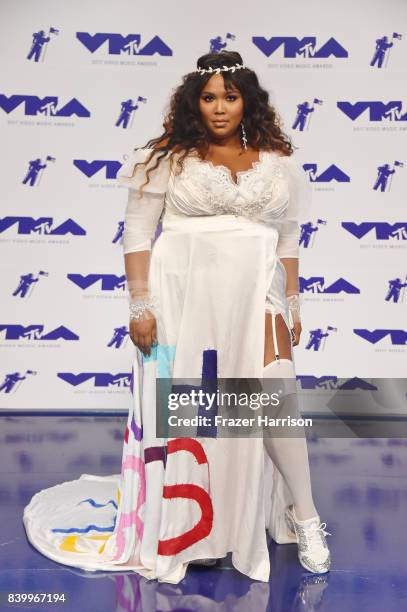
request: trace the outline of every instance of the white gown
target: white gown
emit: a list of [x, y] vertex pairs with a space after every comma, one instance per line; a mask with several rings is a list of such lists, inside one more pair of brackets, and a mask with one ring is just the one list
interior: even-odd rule
[[310, 206], [310, 189], [302, 169], [294, 157], [281, 157], [273, 152], [262, 151], [250, 170], [238, 172], [236, 185], [228, 168], [188, 157], [183, 172], [177, 176], [166, 158], [151, 176], [141, 201], [135, 198], [135, 191], [145, 178], [145, 168], [138, 166], [133, 177], [134, 164], [145, 159], [149, 150], [132, 151], [118, 173], [119, 183], [130, 188], [125, 222], [124, 253], [150, 248], [158, 220], [162, 219], [162, 230], [151, 249], [150, 287], [157, 300], [157, 343], [149, 357], [134, 349], [131, 403], [124, 440], [121, 474], [103, 477], [87, 475], [36, 493], [24, 511], [24, 524], [29, 540], [41, 553], [61, 563], [89, 570], [130, 571], [164, 582], [177, 583], [184, 578], [189, 561], [202, 558], [221, 558], [231, 551], [233, 566], [251, 578], [267, 582], [271, 573], [265, 528], [277, 543], [294, 542], [284, 523], [284, 508], [293, 501], [284, 480], [265, 451], [262, 438], [155, 438], [155, 377], [201, 378], [204, 371], [215, 371], [218, 377], [262, 378], [265, 340], [265, 310], [281, 314], [289, 326], [289, 316], [285, 294], [285, 270], [279, 258], [298, 256], [299, 222]]

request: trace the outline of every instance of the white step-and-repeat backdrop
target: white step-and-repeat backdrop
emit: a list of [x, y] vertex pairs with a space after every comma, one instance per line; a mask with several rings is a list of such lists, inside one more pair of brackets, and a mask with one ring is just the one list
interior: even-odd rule
[[128, 335], [128, 306], [125, 292], [122, 235], [127, 190], [116, 185], [115, 177], [125, 154], [161, 132], [163, 113], [183, 74], [195, 69], [196, 59], [206, 51], [238, 50], [268, 90], [294, 144], [314, 192], [313, 207], [301, 234], [301, 274], [303, 334], [295, 353], [297, 374], [315, 387], [337, 377], [406, 377], [407, 225], [406, 196], [407, 93], [406, 89], [407, 5], [400, 0], [357, 2], [296, 1], [196, 2], [85, 0], [79, 3], [26, 0], [3, 0], [1, 7], [1, 67], [0, 114], [2, 137], [0, 242], [1, 246], [0, 397], [2, 409], [126, 409], [129, 405], [129, 379], [135, 350]]

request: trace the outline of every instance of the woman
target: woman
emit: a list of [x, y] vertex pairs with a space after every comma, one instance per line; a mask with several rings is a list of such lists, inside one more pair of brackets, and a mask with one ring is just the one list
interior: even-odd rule
[[[186, 75], [173, 95], [162, 135], [130, 154], [119, 172], [118, 181], [129, 188], [123, 244], [130, 309], [130, 335], [137, 349], [132, 374], [132, 404], [125, 436], [121, 477], [99, 478], [88, 476], [37, 494], [26, 510], [24, 519], [29, 539], [40, 551], [63, 563], [88, 569], [133, 570], [147, 577], [177, 584], [184, 576], [189, 563], [211, 564], [232, 550], [232, 565], [255, 580], [269, 581], [270, 567], [265, 528], [277, 543], [297, 542], [300, 564], [313, 573], [328, 572], [330, 557], [324, 530], [313, 502], [305, 434], [294, 436], [222, 437], [216, 427], [201, 430], [201, 436], [167, 437], [157, 430], [157, 382], [173, 379], [193, 379], [197, 387], [210, 376], [219, 379], [280, 380], [281, 413], [298, 414], [295, 402], [295, 376], [292, 347], [298, 345], [301, 333], [298, 287], [298, 221], [309, 205], [309, 189], [300, 165], [292, 159], [292, 146], [281, 130], [275, 113], [254, 72], [245, 66], [238, 52], [224, 52], [200, 57], [197, 71]], [[43, 519], [44, 503], [51, 501], [54, 507], [53, 528]], [[152, 246], [152, 240], [160, 218], [163, 230]], [[58, 512], [58, 495], [65, 508], [65, 515]], [[85, 504], [90, 494], [96, 505]]]

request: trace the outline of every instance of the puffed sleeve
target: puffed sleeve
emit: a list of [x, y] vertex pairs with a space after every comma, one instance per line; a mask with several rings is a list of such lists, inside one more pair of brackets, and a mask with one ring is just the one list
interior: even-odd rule
[[300, 224], [306, 220], [310, 210], [312, 201], [312, 190], [308, 179], [301, 165], [296, 158], [295, 155], [282, 157], [281, 160], [284, 170], [284, 177], [287, 182], [289, 197], [288, 205], [284, 215], [278, 223], [279, 238], [276, 251], [279, 258], [299, 258], [299, 250]]
[[[129, 153], [117, 174], [117, 180], [119, 184], [128, 187], [128, 198], [125, 212], [123, 242], [123, 254], [151, 249], [151, 241], [154, 236], [157, 225], [164, 207], [165, 197], [169, 176], [169, 162], [168, 155], [160, 161], [158, 167], [149, 173], [149, 183], [145, 186], [146, 173], [149, 168], [153, 168], [156, 162], [156, 156], [146, 165], [135, 166], [136, 163], [146, 161], [149, 157], [152, 149], [138, 149]], [[138, 190], [144, 184], [142, 195]]]

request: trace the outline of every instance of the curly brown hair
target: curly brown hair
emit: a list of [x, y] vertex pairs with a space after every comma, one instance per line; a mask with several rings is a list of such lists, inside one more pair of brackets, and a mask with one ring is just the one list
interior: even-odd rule
[[[199, 107], [199, 99], [202, 90], [211, 77], [211, 72], [202, 75], [197, 72], [191, 72], [182, 77], [182, 84], [177, 87], [171, 97], [168, 111], [163, 122], [164, 132], [159, 136], [148, 141], [145, 146], [134, 149], [153, 148], [151, 154], [145, 161], [136, 163], [135, 167], [149, 164], [154, 156], [157, 156], [155, 165], [147, 169], [146, 180], [141, 187], [141, 191], [149, 183], [149, 174], [157, 168], [163, 158], [169, 153], [170, 160], [178, 153], [182, 152], [177, 161], [179, 171], [182, 171], [184, 158], [194, 149], [203, 160], [208, 150], [210, 139], [208, 131], [201, 119]], [[292, 155], [294, 151], [290, 138], [281, 130], [281, 120], [274, 107], [270, 105], [268, 92], [260, 86], [256, 73], [248, 68], [222, 72], [225, 89], [229, 90], [234, 86], [240, 91], [244, 104], [243, 118], [248, 144], [257, 150], [279, 151], [284, 155]], [[219, 53], [209, 53], [200, 57], [197, 62], [197, 68], [232, 66], [237, 63], [244, 64], [241, 55], [234, 51], [223, 51]]]

